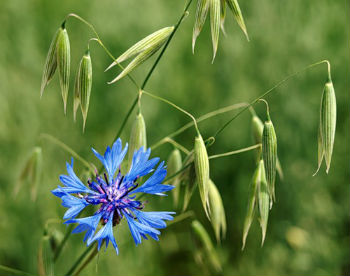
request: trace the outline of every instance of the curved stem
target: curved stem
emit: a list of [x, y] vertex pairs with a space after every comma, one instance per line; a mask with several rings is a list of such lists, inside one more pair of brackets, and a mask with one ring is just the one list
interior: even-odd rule
[[266, 106], [267, 120], [270, 121], [271, 121], [269, 109], [269, 105], [267, 101], [263, 99], [259, 99], [259, 101], [264, 103]]
[[[201, 116], [196, 119], [197, 123], [199, 123], [203, 121], [221, 114], [240, 108], [244, 107], [250, 104], [246, 103], [238, 103], [225, 107], [219, 109], [208, 113]], [[165, 143], [167, 138], [172, 138], [178, 135], [188, 129], [194, 125], [194, 124], [193, 120], [182, 127], [172, 133], [161, 139], [157, 142], [152, 145], [150, 149], [154, 149], [161, 145]]]
[[191, 152], [183, 146], [172, 139], [172, 138], [167, 137], [164, 139], [164, 143], [169, 143], [173, 145], [177, 148], [182, 151], [187, 155]]
[[59, 140], [51, 135], [45, 133], [41, 133], [43, 134], [40, 134], [40, 138], [44, 138], [52, 142], [60, 147], [69, 153], [78, 160], [88, 169], [92, 172], [94, 173], [94, 168], [82, 157], [78, 154], [71, 148], [64, 143]]
[[324, 60], [317, 62], [307, 66], [304, 68], [288, 76], [279, 82], [260, 96], [252, 101], [252, 102], [240, 111], [229, 120], [220, 128], [217, 131], [213, 137], [216, 138], [216, 136], [220, 134], [230, 123], [246, 110], [251, 106], [258, 102], [261, 98], [263, 98], [268, 95], [284, 83], [293, 77], [311, 68], [321, 64], [326, 63], [328, 67], [328, 75], [330, 75], [330, 64], [328, 60]]
[[189, 8], [192, 2], [192, 0], [189, 0], [185, 7], [185, 8], [176, 25], [173, 31], [170, 35], [162, 50], [158, 56], [156, 60], [148, 73], [145, 78], [141, 86], [142, 91], [145, 87], [153, 72], [157, 66], [159, 62], [167, 48], [176, 32], [188, 12], [188, 8]]
[[199, 134], [200, 134], [196, 120], [192, 114], [181, 108], [175, 104], [171, 102], [170, 101], [163, 98], [155, 95], [151, 93], [144, 91], [143, 92], [143, 93], [153, 98], [164, 102], [168, 104], [177, 109], [188, 116], [193, 120], [194, 125], [198, 135]]
[[172, 221], [168, 222], [167, 227], [169, 227], [171, 225], [175, 224], [188, 218], [196, 216], [194, 215], [196, 214], [192, 211], [188, 211], [186, 212], [181, 214], [174, 217], [174, 219]]
[[260, 143], [249, 147], [248, 147], [233, 151], [220, 154], [212, 155], [207, 158], [209, 159], [214, 159], [237, 154], [245, 152], [256, 149], [257, 148], [261, 147], [261, 145]]
[[[89, 27], [92, 31], [96, 37], [89, 40], [89, 44], [91, 40], [92, 41], [95, 41], [99, 43], [99, 44], [104, 50], [110, 58], [114, 61], [116, 61], [116, 59], [104, 44], [100, 38], [94, 26], [90, 23], [78, 15], [74, 13], [71, 13], [66, 16], [65, 21], [70, 17], [76, 18], [77, 19]], [[140, 89], [140, 87], [137, 83], [135, 79], [129, 74], [127, 74], [128, 77], [137, 88], [138, 89]], [[123, 70], [124, 70], [124, 68], [121, 64], [117, 63], [118, 66]]]

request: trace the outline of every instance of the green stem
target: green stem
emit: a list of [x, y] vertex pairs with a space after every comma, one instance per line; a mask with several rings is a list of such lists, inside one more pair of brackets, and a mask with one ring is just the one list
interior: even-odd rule
[[92, 172], [94, 173], [94, 168], [83, 158], [78, 154], [71, 148], [64, 143], [59, 140], [51, 135], [50, 134], [42, 133], [41, 135], [40, 133], [40, 138], [43, 138], [48, 140], [57, 145], [67, 152], [71, 154], [71, 155], [82, 163], [88, 169]]
[[73, 265], [70, 269], [65, 275], [68, 276], [74, 275], [73, 274], [77, 268], [84, 259], [89, 253], [90, 251], [94, 249], [97, 244], [94, 246], [92, 245], [85, 249], [85, 251], [81, 254]]
[[[247, 103], [237, 103], [239, 104], [235, 104], [225, 107], [219, 109], [208, 113], [196, 119], [197, 123], [199, 123], [203, 121], [213, 117], [230, 111], [247, 106], [249, 104]], [[194, 125], [194, 124], [193, 120], [185, 125], [174, 132], [161, 139], [157, 142], [152, 145], [150, 149], [154, 149], [161, 145], [165, 143], [167, 138], [172, 138], [180, 134]]]
[[[92, 31], [96, 37], [89, 40], [89, 42], [92, 41], [97, 41], [107, 54], [113, 61], [116, 61], [116, 59], [104, 44], [100, 38], [94, 26], [86, 20], [74, 13], [71, 13], [66, 16], [65, 21], [70, 17], [76, 18], [77, 19], [89, 27]], [[128, 77], [137, 88], [138, 89], [140, 89], [140, 87], [137, 83], [135, 79], [129, 74], [127, 74]], [[120, 64], [116, 62], [117, 65], [123, 70], [124, 70], [124, 67]]]
[[54, 256], [54, 260], [55, 262], [58, 258], [60, 254], [72, 231], [74, 226], [72, 225], [74, 224], [70, 224], [67, 229], [64, 237], [62, 241], [55, 252]]
[[269, 110], [269, 105], [267, 101], [263, 99], [259, 99], [259, 101], [263, 102], [266, 106], [267, 120], [270, 121], [271, 121]]
[[229, 120], [220, 128], [217, 131], [213, 137], [215, 138], [235, 119], [246, 110], [251, 106], [258, 102], [261, 98], [263, 98], [268, 95], [284, 83], [293, 77], [311, 68], [321, 64], [326, 63], [328, 67], [328, 71], [330, 75], [330, 64], [328, 60], [323, 60], [318, 62], [317, 62], [307, 66], [299, 71], [296, 72], [288, 76], [279, 82], [260, 96], [252, 101], [252, 102], [240, 111]]
[[209, 159], [214, 159], [237, 154], [245, 152], [256, 149], [257, 148], [261, 147], [261, 145], [260, 143], [249, 147], [248, 147], [233, 151], [220, 154], [212, 155], [207, 158]]
[[192, 0], [189, 0], [187, 4], [175, 27], [173, 31], [170, 35], [162, 50], [158, 56], [156, 60], [148, 73], [145, 78], [141, 86], [142, 91], [146, 86], [147, 83], [158, 64], [163, 55], [171, 41], [177, 30], [181, 24], [183, 20], [188, 12], [188, 8], [189, 8], [192, 2]]
[[165, 139], [164, 137], [164, 143], [169, 143], [171, 144], [176, 148], [180, 150], [186, 154], [187, 156], [190, 152], [190, 151], [180, 144], [176, 142], [176, 141], [171, 138], [166, 137]]
[[143, 92], [143, 93], [153, 98], [164, 102], [170, 105], [178, 110], [183, 113], [190, 117], [193, 121], [195, 128], [197, 132], [197, 134], [200, 134], [196, 120], [192, 114], [181, 108], [175, 104], [171, 102], [170, 101], [163, 98], [155, 95], [151, 93], [144, 91]]
[[9, 267], [2, 265], [0, 265], [0, 271], [2, 271], [16, 275], [23, 275], [30, 276], [34, 276], [34, 275], [20, 270]]
[[179, 170], [173, 174], [167, 177], [163, 180], [164, 183], [175, 177], [189, 167], [193, 162], [192, 162], [188, 163], [188, 164], [184, 166]]
[[[158, 64], [173, 37], [181, 23], [186, 15], [188, 9], [192, 1], [193, 0], [189, 0], [189, 3], [187, 4], [185, 9], [174, 29], [172, 33], [170, 35], [162, 50], [153, 65], [148, 73], [145, 78], [141, 86], [141, 88], [138, 88], [138, 91], [144, 89], [152, 74], [154, 70]], [[125, 118], [114, 140], [115, 140], [119, 137], [123, 130], [125, 125], [127, 122], [132, 112], [136, 106], [136, 104], [140, 101], [139, 96], [139, 92], [138, 94], [132, 105], [131, 105]]]
[[169, 226], [184, 220], [188, 218], [196, 216], [194, 215], [196, 214], [192, 211], [188, 211], [186, 212], [181, 214], [177, 216], [175, 216], [175, 218], [167, 224], [168, 228]]
[[98, 253], [99, 252], [97, 248], [97, 244], [94, 249], [86, 259], [76, 271], [73, 275], [74, 276], [78, 276], [83, 269], [91, 262]]

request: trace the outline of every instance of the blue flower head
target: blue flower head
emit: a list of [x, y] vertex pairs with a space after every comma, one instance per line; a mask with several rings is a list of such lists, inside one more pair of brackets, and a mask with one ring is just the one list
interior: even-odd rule
[[[67, 163], [67, 169], [68, 175], [60, 175], [60, 181], [64, 184], [51, 192], [62, 200], [62, 205], [68, 209], [64, 215], [65, 224], [76, 223], [78, 224], [73, 233], [85, 232], [84, 242], [89, 246], [94, 242], [98, 242], [98, 249], [100, 249], [102, 242], [106, 241], [106, 248], [111, 241], [118, 255], [118, 248], [113, 233], [113, 226], [117, 225], [125, 217], [136, 245], [141, 243], [141, 238], [147, 239], [147, 235], [158, 241], [159, 229], [166, 227], [165, 220], [172, 220], [174, 212], [143, 212], [144, 204], [135, 198], [137, 193], [144, 193], [165, 196], [164, 192], [170, 191], [174, 186], [161, 184], [166, 175], [166, 168], [163, 161], [154, 169], [160, 158], [155, 158], [149, 159], [151, 151], [150, 149], [145, 151], [143, 147], [136, 151], [134, 153], [130, 169], [126, 175], [121, 174], [120, 166], [127, 152], [128, 147], [127, 143], [123, 150], [121, 139], [117, 139], [111, 148], [108, 146], [103, 156], [93, 149], [92, 150], [96, 156], [102, 163], [106, 171], [102, 177], [97, 173], [95, 179], [88, 181], [88, 187], [83, 184], [81, 180], [77, 177], [73, 169], [73, 158], [71, 164]], [[80, 218], [76, 218], [79, 213], [88, 205], [95, 205], [99, 207], [93, 216]], [[138, 182], [139, 178], [153, 173], [140, 187]], [[96, 231], [100, 224], [100, 229]]]

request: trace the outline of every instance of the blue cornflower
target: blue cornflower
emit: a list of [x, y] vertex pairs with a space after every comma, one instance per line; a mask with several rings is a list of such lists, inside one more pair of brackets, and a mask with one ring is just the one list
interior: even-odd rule
[[[65, 224], [76, 223], [79, 225], [72, 231], [75, 233], [86, 232], [84, 239], [88, 246], [97, 241], [99, 250], [104, 239], [107, 247], [110, 240], [118, 255], [118, 248], [113, 233], [113, 226], [119, 224], [122, 218], [125, 217], [136, 245], [141, 243], [141, 238], [147, 239], [146, 234], [158, 241], [159, 229], [166, 227], [165, 220], [172, 220], [174, 212], [147, 212], [141, 211], [144, 207], [143, 203], [135, 198], [137, 193], [144, 193], [165, 196], [164, 192], [170, 191], [174, 186], [161, 184], [166, 175], [166, 168], [162, 161], [154, 171], [154, 168], [159, 161], [159, 158], [153, 158], [149, 160], [151, 149], [146, 150], [142, 147], [134, 153], [130, 169], [126, 175], [121, 175], [120, 166], [127, 152], [128, 144], [123, 149], [121, 139], [117, 139], [111, 149], [108, 145], [103, 157], [96, 150], [92, 149], [97, 158], [101, 161], [106, 171], [103, 176], [96, 174], [95, 180], [88, 180], [89, 188], [83, 184], [81, 180], [77, 177], [73, 169], [73, 157], [70, 165], [67, 161], [67, 169], [68, 175], [61, 175], [60, 180], [64, 186], [60, 186], [51, 192], [56, 196], [61, 198], [63, 206], [69, 208], [64, 215]], [[88, 205], [98, 205], [99, 209], [91, 217], [76, 218], [79, 213]], [[154, 172], [140, 187], [136, 181], [142, 177]], [[95, 233], [100, 222], [102, 226], [96, 234]]]

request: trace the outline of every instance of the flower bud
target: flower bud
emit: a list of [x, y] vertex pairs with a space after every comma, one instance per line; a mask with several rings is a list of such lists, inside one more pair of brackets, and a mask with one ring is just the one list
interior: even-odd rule
[[209, 214], [208, 205], [208, 197], [209, 175], [209, 161], [207, 152], [205, 144], [201, 135], [199, 135], [195, 138], [194, 149], [194, 163], [196, 175], [197, 182], [203, 207], [208, 218], [210, 218]]
[[48, 53], [46, 59], [43, 73], [41, 85], [40, 95], [41, 97], [43, 93], [45, 88], [48, 84], [52, 78], [56, 70], [57, 66], [57, 62], [56, 51], [58, 38], [62, 32], [62, 28], [59, 28], [56, 32], [51, 42]]
[[128, 164], [129, 162], [128, 168], [130, 168], [132, 161], [133, 155], [135, 150], [137, 150], [142, 147], [143, 147], [144, 151], [145, 151], [147, 146], [146, 131], [146, 127], [144, 119], [141, 113], [138, 113], [132, 126], [130, 138], [129, 142], [128, 157]]
[[333, 84], [330, 79], [325, 85], [321, 101], [320, 118], [320, 133], [323, 149], [326, 166], [326, 172], [328, 173], [330, 167], [333, 149], [335, 135], [336, 125], [336, 99]]
[[[92, 83], [92, 66], [91, 59], [89, 51], [88, 50], [81, 60], [79, 68], [77, 90], [78, 90], [75, 94], [79, 93], [78, 94], [80, 101], [80, 105], [82, 113], [83, 119], [83, 130], [85, 127], [89, 105], [91, 91]], [[76, 106], [75, 103], [74, 106]]]
[[259, 164], [260, 170], [260, 179], [258, 187], [258, 200], [259, 210], [260, 224], [262, 231], [262, 241], [261, 245], [263, 245], [266, 235], [267, 226], [270, 206], [270, 197], [269, 195], [267, 182], [265, 176], [266, 176], [265, 172], [264, 163], [262, 159]]
[[[176, 148], [170, 153], [167, 164], [167, 176], [171, 176], [177, 172], [182, 168], [182, 162], [181, 155], [180, 151]], [[179, 187], [180, 181], [180, 175], [176, 175], [176, 176], [167, 182], [166, 184], [169, 184], [175, 186], [175, 188], [173, 191], [173, 195], [174, 205], [177, 206], [178, 204], [180, 193], [180, 185]]]
[[64, 22], [59, 33], [57, 44], [57, 63], [59, 74], [60, 83], [62, 95], [64, 106], [64, 111], [66, 114], [66, 107], [68, 96], [69, 85], [70, 67], [70, 44], [68, 35]]
[[261, 162], [259, 162], [257, 167], [255, 171], [250, 185], [249, 192], [247, 210], [246, 216], [244, 222], [243, 230], [242, 247], [242, 251], [244, 248], [246, 243], [246, 239], [252, 222], [253, 220], [256, 208], [257, 202], [256, 196], [257, 192], [257, 187], [258, 187], [261, 180]]
[[265, 122], [264, 125], [262, 140], [262, 156], [264, 163], [266, 178], [268, 185], [270, 196], [275, 201], [275, 182], [276, 170], [277, 148], [277, 140], [276, 135], [273, 124], [270, 119], [268, 113], [268, 121]]
[[218, 242], [219, 242], [221, 237], [225, 237], [226, 231], [226, 219], [225, 212], [221, 196], [216, 186], [213, 181], [209, 178], [209, 193], [208, 191], [209, 199], [209, 205], [211, 213], [210, 212], [211, 219], [211, 223], [214, 229], [215, 235]]

